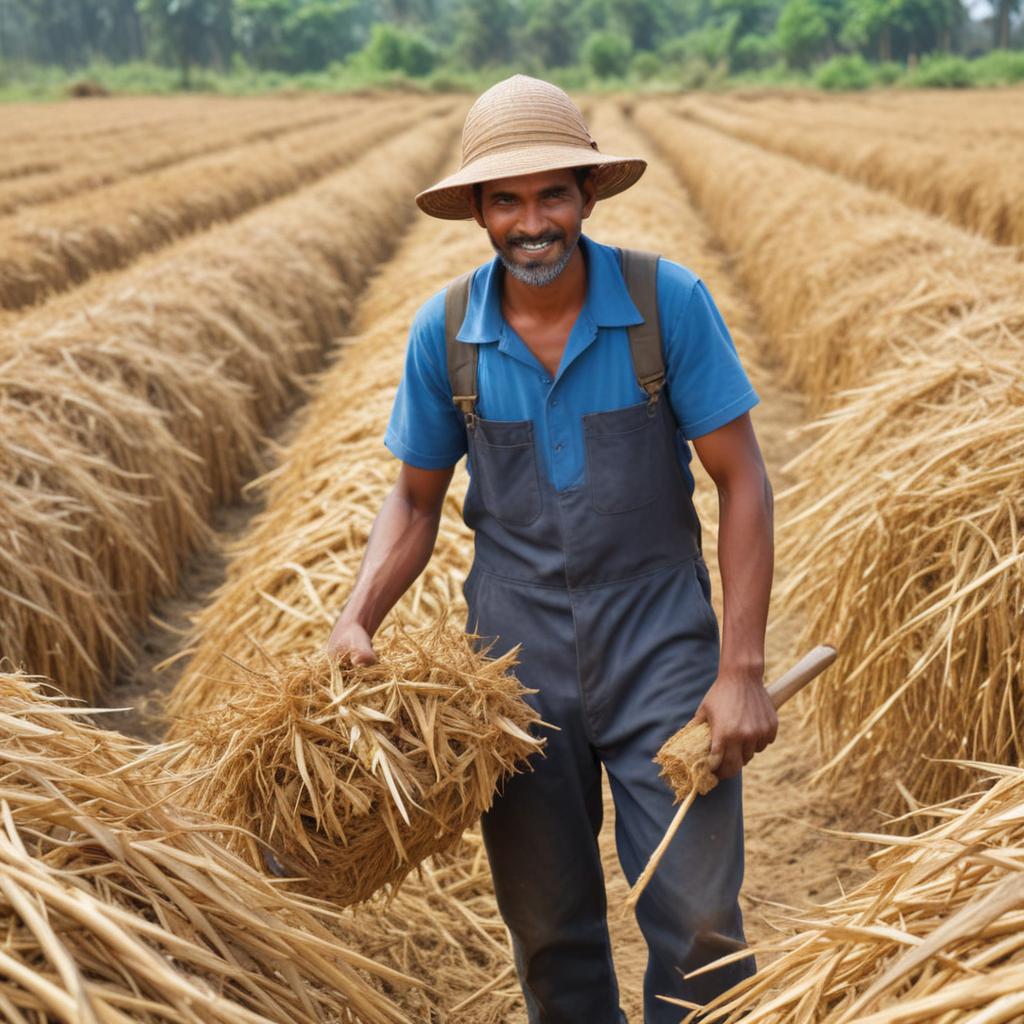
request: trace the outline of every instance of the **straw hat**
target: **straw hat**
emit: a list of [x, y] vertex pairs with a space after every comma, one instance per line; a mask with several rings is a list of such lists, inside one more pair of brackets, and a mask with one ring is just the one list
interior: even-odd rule
[[459, 170], [418, 195], [415, 200], [425, 213], [443, 219], [465, 219], [471, 217], [471, 186], [476, 183], [561, 168], [596, 166], [597, 197], [601, 200], [627, 189], [639, 179], [646, 167], [646, 160], [600, 154], [579, 110], [563, 90], [547, 82], [518, 74], [491, 87], [477, 99], [467, 114], [462, 137], [462, 162]]

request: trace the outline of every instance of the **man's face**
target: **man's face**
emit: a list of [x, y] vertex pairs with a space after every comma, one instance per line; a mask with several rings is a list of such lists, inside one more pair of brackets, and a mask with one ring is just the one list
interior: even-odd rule
[[474, 199], [473, 208], [477, 223], [486, 229], [492, 244], [507, 271], [525, 283], [536, 286], [550, 284], [567, 266], [579, 240], [583, 220], [589, 217], [596, 200], [595, 185], [589, 176], [579, 188], [573, 169], [561, 169], [482, 183], [479, 204]]

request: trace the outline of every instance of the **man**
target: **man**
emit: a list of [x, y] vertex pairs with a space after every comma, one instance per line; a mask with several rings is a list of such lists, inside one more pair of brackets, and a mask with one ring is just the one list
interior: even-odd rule
[[[770, 487], [747, 412], [757, 401], [715, 305], [700, 279], [672, 262], [635, 259], [580, 235], [595, 203], [635, 184], [646, 163], [600, 153], [570, 97], [547, 83], [517, 75], [482, 94], [466, 117], [461, 170], [416, 198], [425, 213], [444, 218], [472, 218], [488, 233], [497, 258], [427, 302], [413, 323], [405, 369], [385, 443], [403, 463], [398, 483], [379, 511], [356, 584], [327, 644], [335, 654], [370, 663], [374, 630], [429, 561], [454, 464], [468, 451], [471, 480], [463, 515], [475, 534], [475, 560], [465, 587], [471, 631], [497, 640], [497, 651], [522, 644], [518, 673], [545, 721], [556, 726], [533, 770], [511, 778], [481, 822], [500, 909], [508, 925], [531, 1024], [618, 1024], [623, 1020], [610, 953], [598, 836], [602, 816], [601, 765], [608, 774], [617, 814], [617, 849], [626, 877], [633, 883], [673, 816], [672, 795], [651, 760], [664, 740], [696, 714], [709, 721], [721, 785], [697, 801], [636, 908], [650, 954], [644, 983], [647, 1024], [679, 1021], [679, 1009], [657, 998], [663, 994], [702, 1003], [754, 971], [751, 958], [685, 981], [684, 976], [744, 940], [737, 899], [743, 870], [740, 768], [775, 737], [776, 716], [763, 686], [764, 637], [773, 561]], [[724, 587], [722, 652], [693, 503], [688, 440], [715, 482], [720, 496], [719, 559]], [[623, 266], [637, 269], [635, 296], [625, 286]]]

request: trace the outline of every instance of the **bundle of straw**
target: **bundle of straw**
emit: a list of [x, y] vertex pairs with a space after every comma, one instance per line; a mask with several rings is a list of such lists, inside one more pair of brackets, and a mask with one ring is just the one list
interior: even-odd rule
[[0, 919], [5, 941], [0, 956], [0, 1014], [11, 1023], [125, 1024], [129, 1021], [192, 1024], [313, 1024], [327, 1019], [361, 1024], [396, 1024], [407, 1019], [374, 985], [410, 985], [412, 980], [342, 946], [325, 925], [326, 918], [313, 903], [285, 894], [211, 839], [218, 825], [180, 813], [167, 799], [181, 782], [163, 769], [164, 749], [145, 747], [83, 721], [63, 699], [46, 695], [39, 680], [19, 675], [0, 675]]
[[871, 857], [876, 874], [855, 890], [823, 906], [812, 916], [795, 921], [800, 930], [788, 937], [756, 947], [753, 952], [782, 954], [754, 975], [705, 1006], [699, 1019], [704, 1024], [718, 1022], [760, 1024], [1007, 1024], [1024, 1019], [1024, 773], [1022, 769], [972, 763], [971, 768], [989, 773], [995, 783], [985, 793], [962, 799], [956, 809], [947, 804], [920, 810], [915, 817], [940, 819], [940, 823], [910, 839], [869, 835], [853, 837], [887, 845]]
[[396, 625], [382, 633], [376, 644], [381, 661], [373, 666], [342, 666], [324, 654], [286, 659], [229, 684], [226, 702], [189, 722], [191, 742], [186, 766], [199, 771], [186, 796], [190, 804], [248, 831], [226, 833], [226, 843], [258, 866], [268, 849], [289, 874], [302, 876], [308, 893], [344, 905], [366, 900], [385, 884], [395, 886], [427, 856], [450, 849], [493, 801], [497, 786], [543, 745], [527, 731], [539, 718], [521, 697], [522, 687], [510, 672], [516, 652], [491, 660], [477, 653], [470, 639], [442, 621], [431, 628], [405, 631]]
[[[31, 671], [60, 677], [92, 700], [128, 658], [127, 640], [154, 597], [173, 591], [183, 558], [205, 542], [205, 521], [214, 505], [236, 496], [242, 481], [256, 469], [259, 438], [297, 397], [302, 375], [316, 368], [326, 347], [341, 331], [356, 294], [377, 260], [387, 255], [411, 212], [407, 198], [436, 168], [457, 127], [453, 119], [434, 118], [410, 136], [392, 138], [333, 179], [144, 263], [116, 280], [83, 288], [84, 312], [69, 300], [44, 307], [0, 333], [0, 406], [11, 440], [0, 455], [0, 520], [5, 531], [0, 550], [11, 558], [0, 566], [0, 654]], [[390, 168], [386, 180], [378, 181], [381, 161]]]
[[[1024, 393], [1020, 378], [1020, 349], [1012, 343], [973, 351], [952, 333], [936, 355], [909, 358], [846, 397], [843, 406], [819, 423], [820, 436], [791, 467], [815, 484], [813, 495], [802, 496], [780, 536], [781, 557], [793, 567], [781, 591], [782, 601], [803, 615], [805, 640], [827, 628], [840, 637], [841, 669], [825, 679], [810, 709], [828, 762], [823, 769], [832, 785], [857, 800], [896, 810], [898, 800], [931, 804], [956, 795], [962, 780], [947, 758], [1024, 764], [1024, 637], [1020, 628], [1024, 597]], [[1016, 327], [1024, 336], [1024, 311], [1016, 311]], [[1013, 310], [1004, 310], [1004, 324], [1013, 331]]]

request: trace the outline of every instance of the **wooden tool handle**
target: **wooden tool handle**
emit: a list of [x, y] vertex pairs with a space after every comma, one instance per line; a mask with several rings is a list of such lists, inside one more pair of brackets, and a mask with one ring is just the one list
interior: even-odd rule
[[767, 687], [768, 693], [776, 709], [777, 709], [808, 683], [818, 676], [836, 660], [837, 650], [827, 645], [819, 645], [803, 657], [800, 661]]

